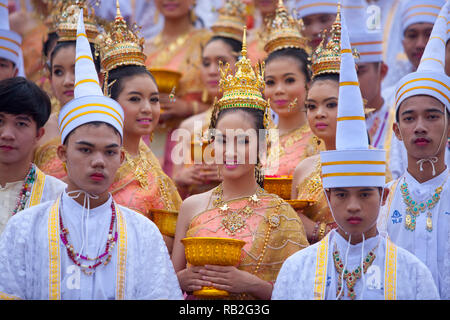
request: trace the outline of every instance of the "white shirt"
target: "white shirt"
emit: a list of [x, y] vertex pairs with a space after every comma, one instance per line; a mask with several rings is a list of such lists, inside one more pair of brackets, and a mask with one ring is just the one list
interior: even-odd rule
[[[24, 299], [49, 299], [50, 260], [49, 247], [49, 215], [54, 202], [47, 202], [18, 213], [11, 219], [0, 239], [0, 292]], [[124, 272], [125, 278], [124, 299], [182, 299], [182, 293], [169, 256], [168, 251], [161, 234], [155, 224], [145, 217], [124, 207], [116, 205], [116, 210], [120, 210], [125, 221], [126, 239], [125, 254], [126, 260]], [[64, 244], [60, 240], [59, 244], [60, 270], [60, 299], [78, 300], [109, 299], [116, 299], [116, 282], [119, 274], [118, 251], [119, 243], [116, 244], [111, 252], [111, 261], [106, 265], [100, 265], [92, 275], [86, 275], [69, 258]], [[65, 193], [61, 196], [60, 211], [64, 225], [69, 230], [68, 239], [78, 254], [84, 245], [82, 254], [92, 258], [98, 256], [104, 252], [111, 219], [111, 205], [112, 197], [104, 204], [88, 212]], [[116, 219], [116, 229], [118, 224]]]
[[[392, 241], [397, 245], [402, 247], [412, 253], [425, 263], [431, 272], [442, 299], [450, 299], [450, 193], [450, 178], [446, 177], [450, 174], [449, 168], [438, 176], [423, 183], [420, 183], [407, 172], [400, 178], [395, 190], [392, 193], [392, 200], [389, 198], [382, 210], [378, 221], [378, 228], [380, 232], [387, 233]], [[405, 225], [406, 209], [401, 190], [401, 185], [406, 181], [410, 195], [417, 203], [427, 201], [435, 193], [435, 189], [442, 185], [446, 178], [447, 180], [440, 195], [440, 201], [430, 210], [420, 213], [416, 220], [416, 226], [414, 231], [406, 229]], [[432, 226], [433, 228], [431, 232], [426, 230], [427, 211], [432, 212]], [[395, 181], [391, 181], [387, 186], [391, 188]]]
[[[370, 251], [376, 247], [374, 260], [364, 276], [356, 281], [355, 287], [356, 299], [373, 300], [382, 300], [386, 297], [384, 291], [385, 283], [386, 238], [378, 235], [355, 245], [351, 245], [340, 235], [335, 231], [331, 231], [329, 238], [326, 271], [325, 291], [324, 296], [326, 300], [335, 300], [337, 295], [338, 273], [335, 267], [333, 259], [334, 244], [336, 244], [341, 258], [347, 270], [354, 271], [361, 263], [361, 257], [365, 258]], [[318, 250], [320, 241], [290, 256], [284, 263], [278, 275], [272, 295], [272, 300], [309, 300], [314, 299], [315, 277], [317, 262]], [[396, 266], [396, 299], [402, 300], [433, 299], [440, 299], [430, 272], [422, 262], [404, 249], [397, 247]], [[343, 283], [344, 291], [343, 299], [349, 299], [348, 295], [347, 286], [344, 279]], [[346, 258], [347, 248], [348, 254]]]
[[[2, 233], [9, 219], [11, 218], [13, 211], [16, 207], [20, 193], [22, 189], [24, 181], [18, 181], [16, 182], [7, 183], [3, 188], [0, 184], [0, 233]], [[66, 184], [60, 180], [54, 177], [45, 174], [45, 181], [43, 190], [42, 194], [41, 203], [52, 200], [56, 199], [59, 194], [66, 188]], [[25, 208], [30, 207], [30, 198], [28, 198]]]

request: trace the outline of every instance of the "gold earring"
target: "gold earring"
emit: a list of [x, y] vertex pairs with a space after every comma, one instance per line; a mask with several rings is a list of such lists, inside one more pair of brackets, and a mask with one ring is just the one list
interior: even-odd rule
[[208, 92], [205, 87], [202, 92], [201, 102], [202, 101], [204, 103], [206, 103], [208, 100]]

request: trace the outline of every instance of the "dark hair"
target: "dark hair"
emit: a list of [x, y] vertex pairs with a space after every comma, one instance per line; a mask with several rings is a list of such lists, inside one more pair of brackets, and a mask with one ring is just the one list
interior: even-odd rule
[[323, 73], [313, 77], [310, 85], [311, 85], [318, 81], [322, 81], [329, 80], [334, 81], [338, 83], [340, 82], [340, 74], [338, 73]]
[[308, 55], [303, 49], [293, 48], [284, 48], [271, 52], [265, 61], [266, 65], [272, 61], [276, 59], [281, 58], [290, 57], [296, 60], [299, 64], [300, 70], [304, 75], [307, 83], [310, 82], [311, 78], [310, 63]]
[[[205, 45], [205, 46], [215, 41], [221, 41], [230, 46], [233, 52], [233, 53], [240, 54], [240, 53], [242, 49], [242, 42], [232, 38], [221, 36], [214, 36], [212, 37], [211, 37]], [[236, 59], [237, 61], [237, 57], [236, 55]]]
[[38, 129], [44, 126], [48, 120], [51, 113], [51, 102], [47, 93], [41, 89], [33, 82], [21, 77], [15, 77], [0, 81], [0, 112], [17, 115], [20, 114], [25, 114], [31, 116], [36, 123]]
[[104, 125], [111, 128], [115, 133], [121, 137], [121, 141], [122, 143], [122, 138], [119, 132], [115, 127], [108, 123], [100, 121], [93, 121], [81, 125], [72, 130], [65, 138], [63, 142], [64, 145], [67, 145], [69, 137], [79, 128], [83, 127], [88, 125], [98, 127], [102, 125]]
[[132, 77], [138, 75], [148, 75], [156, 85], [156, 82], [152, 74], [148, 71], [146, 67], [142, 66], [132, 65], [125, 66], [120, 66], [110, 71], [108, 75], [108, 86], [110, 86], [108, 90], [112, 99], [117, 100], [124, 87], [124, 83], [128, 77]]
[[53, 48], [54, 48], [59, 37], [57, 33], [55, 32], [51, 32], [50, 34], [49, 32], [47, 39], [43, 44], [43, 46], [42, 53], [44, 57], [49, 58], [49, 56]]
[[[76, 49], [76, 41], [60, 41], [62, 42], [57, 42], [56, 45], [52, 51], [50, 57], [50, 64], [49, 68], [51, 72], [51, 70], [53, 65], [53, 61], [57, 52], [62, 49], [65, 48], [72, 46]], [[101, 69], [100, 60], [100, 56], [95, 54], [96, 51], [94, 45], [90, 43], [90, 46], [94, 62], [94, 63], [97, 73], [99, 73]]]

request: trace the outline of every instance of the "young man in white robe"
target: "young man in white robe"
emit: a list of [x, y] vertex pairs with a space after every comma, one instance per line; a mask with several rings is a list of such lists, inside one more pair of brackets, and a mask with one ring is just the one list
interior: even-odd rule
[[340, 86], [338, 108], [336, 140], [336, 150], [321, 152], [321, 159], [323, 184], [330, 209], [338, 226], [319, 242], [290, 256], [284, 263], [279, 273], [273, 290], [272, 299], [292, 299], [296, 300], [311, 299], [329, 300], [342, 299], [372, 299], [376, 300], [407, 299], [440, 299], [430, 272], [422, 262], [410, 253], [378, 234], [376, 223], [380, 206], [386, 199], [388, 192], [384, 187], [386, 163], [384, 150], [369, 148], [362, 100], [344, 18], [342, 21]]
[[444, 72], [445, 52], [445, 42], [447, 30], [447, 15], [449, 4], [448, 1], [441, 11], [434, 27], [417, 72], [411, 73], [400, 80], [396, 94], [396, 121], [394, 131], [397, 138], [402, 141], [407, 151], [407, 170], [401, 177], [389, 184], [390, 195], [378, 222], [380, 231], [386, 232], [393, 242], [411, 252], [427, 265], [432, 274], [442, 299], [450, 299], [450, 171], [445, 160], [445, 152], [447, 140], [450, 135], [450, 79]]
[[0, 233], [2, 233], [9, 219], [19, 211], [47, 201], [55, 200], [65, 187], [65, 183], [51, 176], [47, 176], [36, 167], [32, 162], [35, 146], [44, 134], [44, 126], [50, 116], [51, 104], [48, 95], [32, 82], [20, 77], [15, 77], [0, 81]]
[[11, 299], [69, 299], [73, 300], [112, 299], [182, 299], [182, 294], [163, 238], [155, 224], [140, 214], [116, 204], [108, 190], [124, 157], [122, 147], [124, 111], [117, 102], [104, 96], [100, 88], [84, 26], [82, 10], [80, 9], [77, 42], [75, 76], [75, 98], [62, 108], [58, 118], [62, 144], [58, 149], [58, 155], [66, 165], [68, 176], [67, 188], [56, 201], [44, 203], [21, 212], [11, 219], [0, 239], [0, 298]]

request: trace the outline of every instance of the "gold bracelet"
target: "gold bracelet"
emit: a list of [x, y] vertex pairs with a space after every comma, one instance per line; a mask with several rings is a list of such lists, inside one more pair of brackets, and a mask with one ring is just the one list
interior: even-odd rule
[[327, 224], [325, 222], [321, 222], [323, 223], [320, 223], [318, 234], [318, 240], [321, 240], [325, 235], [326, 228]]

